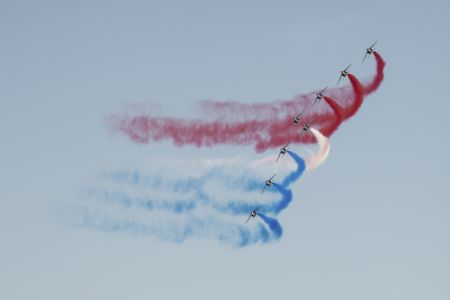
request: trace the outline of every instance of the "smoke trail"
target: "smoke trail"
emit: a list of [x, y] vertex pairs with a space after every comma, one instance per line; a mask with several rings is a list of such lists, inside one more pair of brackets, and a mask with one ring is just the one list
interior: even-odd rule
[[368, 95], [372, 93], [378, 89], [382, 82], [384, 78], [384, 74], [383, 70], [385, 66], [385, 63], [382, 57], [375, 51], [374, 50], [373, 54], [375, 58], [377, 67], [377, 71], [372, 81], [364, 86], [364, 95]]
[[282, 184], [285, 187], [287, 187], [298, 179], [303, 173], [306, 167], [304, 159], [300, 157], [300, 156], [293, 152], [288, 150], [287, 152], [292, 158], [295, 162], [297, 166], [296, 165], [296, 170], [287, 176], [283, 179]]
[[348, 77], [353, 88], [354, 94], [354, 101], [352, 105], [346, 110], [344, 110], [344, 119], [347, 119], [352, 117], [359, 109], [362, 104], [364, 97], [364, 93], [363, 88], [361, 84], [357, 78], [353, 75], [349, 73]]
[[[262, 119], [267, 119], [291, 116], [293, 111], [299, 112], [305, 110], [318, 91], [314, 91], [313, 93], [296, 96], [292, 101], [280, 101], [263, 104], [244, 104], [233, 101], [221, 102], [207, 100], [202, 102], [202, 107], [209, 115], [214, 114], [223, 118], [230, 116], [236, 117], [239, 116], [245, 119], [260, 119], [261, 115], [266, 117]], [[335, 98], [340, 101], [326, 101], [330, 106], [335, 114], [341, 116], [340, 123], [354, 114], [362, 104], [363, 96], [371, 94], [379, 88], [384, 77], [384, 71], [385, 63], [379, 53], [375, 51], [373, 53], [376, 60], [376, 72], [373, 78], [368, 83], [363, 85], [353, 76], [353, 90], [346, 89], [347, 87], [331, 89], [327, 91], [328, 99]], [[325, 128], [321, 127], [321, 132], [327, 136], [332, 134], [334, 126], [330, 128]], [[350, 111], [346, 116], [345, 111]], [[331, 115], [325, 114], [326, 118]]]
[[[281, 211], [287, 208], [288, 204], [289, 205], [293, 198], [292, 191], [284, 186], [276, 183], [273, 183], [273, 185], [278, 192], [283, 195], [282, 196], [281, 201], [274, 203], [276, 204], [270, 207], [270, 212], [274, 212], [272, 213], [277, 214]], [[266, 211], [268, 210], [263, 210]]]
[[[273, 199], [268, 201], [261, 198], [260, 192], [264, 182], [253, 176], [236, 176], [234, 166], [231, 174], [221, 170], [224, 166], [210, 168], [200, 175], [183, 179], [165, 179], [161, 174], [147, 177], [138, 171], [113, 173], [101, 176], [107, 187], [96, 187], [88, 189], [85, 193], [91, 201], [99, 198], [100, 202], [89, 201], [84, 208], [79, 206], [65, 208], [63, 216], [71, 225], [111, 232], [128, 232], [153, 236], [158, 239], [179, 243], [189, 239], [212, 239], [234, 247], [241, 247], [258, 243], [269, 243], [280, 238], [282, 234], [282, 228], [278, 221], [266, 214], [276, 215], [288, 207], [293, 198], [292, 192], [288, 187], [300, 178], [306, 167], [305, 160], [294, 152], [288, 151], [297, 167], [280, 180], [280, 183], [274, 182], [271, 188], [266, 190], [265, 195], [269, 195]], [[253, 222], [247, 226], [243, 223], [249, 212], [259, 206], [264, 214], [260, 216], [264, 223]], [[216, 185], [220, 185], [227, 192], [225, 201], [220, 201], [217, 197], [218, 191]], [[148, 190], [160, 192], [162, 199], [146, 194]], [[116, 190], [115, 186], [122, 186], [123, 190]], [[207, 188], [213, 182], [213, 191]], [[175, 194], [174, 198], [169, 197], [171, 193]], [[241, 196], [234, 198], [233, 193]]]
[[[244, 160], [249, 169], [242, 169], [243, 175], [236, 174], [236, 166], [245, 166], [238, 160], [220, 160], [220, 164], [210, 161], [202, 164], [194, 163], [198, 167], [196, 176], [174, 180], [172, 173], [167, 177], [160, 173], [147, 176], [137, 170], [129, 172], [124, 171], [101, 174], [102, 184], [86, 189], [84, 194], [91, 200], [83, 206], [78, 205], [64, 208], [61, 214], [64, 221], [74, 226], [112, 232], [127, 232], [152, 236], [158, 239], [179, 243], [189, 239], [211, 239], [237, 248], [259, 243], [265, 244], [279, 239], [283, 232], [282, 226], [275, 218], [267, 216], [267, 214], [277, 215], [289, 206], [293, 199], [292, 191], [289, 187], [299, 179], [307, 167], [310, 171], [325, 160], [329, 150], [328, 139], [315, 129], [311, 128], [312, 135], [318, 144], [318, 151], [306, 159], [291, 151], [287, 151], [295, 166], [278, 182], [272, 182], [272, 188], [266, 189], [265, 196], [269, 194], [271, 201], [264, 200], [260, 194], [264, 181], [251, 174], [255, 169], [255, 163]], [[259, 207], [258, 213], [263, 223], [254, 221], [244, 226], [244, 221], [252, 210]], [[218, 187], [223, 188], [224, 192], [219, 191]], [[219, 195], [223, 195], [224, 199], [220, 200]]]
[[60, 211], [60, 218], [69, 225], [81, 228], [87, 228], [110, 232], [125, 232], [142, 235], [152, 236], [160, 240], [177, 243], [181, 243], [189, 239], [211, 239], [230, 246], [238, 248], [258, 243], [267, 244], [279, 238], [282, 231], [281, 226], [275, 219], [267, 218], [267, 224], [271, 231], [270, 233], [263, 224], [256, 223], [251, 226], [247, 226], [235, 223], [217, 216], [201, 216], [187, 215], [181, 221], [179, 217], [160, 221], [154, 221], [147, 216], [142, 216], [138, 217], [127, 211], [117, 215], [84, 207], [76, 206], [78, 207], [66, 207]]
[[[306, 168], [305, 161], [298, 154], [288, 150], [297, 167], [278, 183], [273, 183], [274, 189], [267, 189], [266, 193], [272, 196], [280, 195], [280, 199], [269, 202], [260, 198], [260, 192], [263, 187], [263, 180], [253, 177], [236, 176], [234, 169], [230, 175], [216, 168], [212, 168], [200, 176], [177, 180], [164, 179], [161, 175], [146, 177], [138, 171], [113, 173], [105, 177], [113, 182], [114, 188], [122, 182], [134, 188], [130, 191], [120, 190], [110, 187], [92, 187], [85, 190], [85, 196], [94, 199], [98, 199], [107, 203], [114, 203], [126, 208], [138, 206], [150, 211], [159, 210], [164, 210], [179, 214], [202, 207], [209, 207], [221, 213], [226, 213], [232, 215], [245, 215], [254, 208], [260, 206], [267, 212], [277, 214], [288, 206], [292, 199], [292, 193], [287, 187], [299, 179]], [[224, 186], [227, 191], [228, 198], [222, 201], [218, 200], [217, 195], [209, 191], [209, 186]], [[144, 189], [150, 188], [152, 193], [160, 191], [162, 195], [157, 199], [146, 192], [137, 193], [135, 188], [140, 187]], [[229, 191], [233, 191], [245, 195], [237, 198], [232, 196]], [[176, 195], [174, 199], [167, 199], [167, 193]], [[246, 199], [255, 199], [250, 201]]]
[[330, 106], [333, 111], [335, 115], [335, 119], [334, 123], [330, 127], [330, 131], [326, 132], [324, 132], [325, 135], [330, 136], [336, 131], [342, 122], [343, 122], [345, 114], [343, 108], [330, 97], [326, 96], [324, 96], [324, 101]]
[[275, 219], [269, 217], [265, 215], [260, 213], [261, 214], [258, 214], [269, 227], [274, 235], [276, 239], [278, 239], [282, 236], [283, 230], [279, 222]]
[[311, 131], [315, 137], [319, 145], [319, 150], [313, 155], [308, 157], [306, 165], [307, 165], [307, 171], [310, 171], [309, 172], [313, 170], [323, 163], [327, 158], [329, 154], [330, 150], [330, 144], [328, 138], [321, 134], [321, 132], [311, 127]]
[[[234, 122], [225, 122], [221, 120], [215, 120], [208, 122], [197, 120], [183, 120], [165, 117], [161, 118], [149, 118], [146, 116], [138, 116], [130, 118], [125, 116], [115, 120], [115, 130], [125, 133], [132, 140], [138, 143], [148, 143], [152, 141], [159, 141], [167, 139], [171, 139], [176, 146], [180, 146], [193, 145], [199, 147], [210, 147], [221, 144], [238, 145], [255, 145], [256, 152], [262, 152], [270, 148], [276, 147], [284, 145], [288, 141], [295, 143], [311, 143], [315, 141], [306, 135], [299, 135], [300, 129], [296, 128], [290, 129], [293, 117], [287, 116], [283, 118], [268, 120], [254, 120]], [[310, 120], [314, 119], [314, 125], [320, 130], [332, 133], [338, 125], [332, 121], [335, 116], [332, 112], [322, 112], [320, 113], [312, 113], [305, 116], [305, 119]], [[362, 99], [357, 99], [357, 106], [353, 105], [346, 108], [353, 111], [352, 114], [356, 113], [356, 109], [360, 106]]]
[[[276, 147], [284, 145], [289, 141], [292, 143], [312, 143], [315, 141], [309, 135], [300, 135], [300, 128], [291, 128], [289, 124], [293, 121], [290, 118], [266, 121], [251, 121], [232, 123], [224, 123], [218, 120], [210, 122], [190, 121], [183, 121], [170, 118], [154, 119], [148, 119], [145, 115], [128, 120], [122, 120], [117, 124], [121, 131], [129, 133], [129, 137], [133, 140], [139, 143], [147, 143], [151, 141], [159, 141], [165, 139], [172, 139], [176, 146], [194, 145], [198, 147], [210, 147], [221, 144], [238, 145], [247, 145], [254, 144], [256, 152], [263, 152], [270, 148]], [[325, 114], [312, 114], [308, 120], [314, 120], [314, 126], [320, 130], [324, 129], [327, 132], [333, 132], [338, 125], [332, 121], [335, 116], [331, 113]], [[355, 114], [361, 103], [357, 105], [353, 105], [351, 114]]]
[[[285, 101], [277, 101], [269, 103], [260, 103], [246, 104], [235, 101], [215, 101], [207, 100], [201, 102], [201, 106], [208, 116], [212, 115], [223, 118], [239, 118], [247, 120], [250, 119], [276, 119], [281, 117], [290, 116], [295, 112], [300, 112], [309, 107], [318, 90], [305, 95], [297, 95], [294, 99]], [[366, 96], [367, 95], [378, 89], [384, 76], [384, 71], [385, 63], [378, 52], [374, 51], [374, 55], [376, 60], [376, 71], [375, 75], [367, 84], [364, 88]], [[347, 108], [355, 102], [352, 94], [352, 90], [345, 87], [328, 89], [327, 95], [332, 98], [336, 99], [343, 108]]]
[[[290, 141], [294, 143], [314, 143], [313, 137], [306, 135], [299, 135], [299, 128], [289, 129], [295, 115], [303, 111], [311, 105], [314, 94], [308, 94], [286, 101], [281, 101], [265, 104], [240, 104], [236, 102], [214, 102], [208, 101], [202, 102], [201, 106], [207, 113], [208, 120], [190, 120], [168, 117], [150, 117], [144, 114], [131, 117], [126, 114], [111, 116], [110, 121], [113, 131], [123, 133], [136, 143], [145, 143], [171, 140], [177, 147], [192, 145], [199, 147], [211, 147], [217, 145], [254, 145], [256, 152], [262, 152], [271, 148], [281, 146]], [[350, 74], [348, 76], [351, 84], [350, 89], [346, 86], [339, 88], [331, 89], [327, 94], [340, 106], [343, 113], [342, 121], [351, 117], [355, 114], [362, 104], [364, 95], [378, 88], [383, 77], [384, 62], [377, 53], [377, 72], [372, 82], [363, 87], [356, 77]], [[305, 120], [314, 120], [314, 126], [328, 136], [332, 134], [340, 124], [336, 122], [336, 111], [322, 110], [314, 112], [307, 110], [303, 116]]]

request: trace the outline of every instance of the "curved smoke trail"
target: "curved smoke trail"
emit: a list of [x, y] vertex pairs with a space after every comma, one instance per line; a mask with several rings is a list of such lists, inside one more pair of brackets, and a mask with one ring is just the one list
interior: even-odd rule
[[282, 236], [283, 230], [280, 224], [276, 219], [272, 218], [269, 217], [261, 213], [260, 212], [259, 216], [269, 227], [274, 235], [275, 238], [278, 239]]
[[[304, 95], [297, 95], [294, 99], [286, 101], [277, 101], [269, 103], [264, 103], [246, 104], [235, 101], [216, 101], [206, 100], [201, 102], [201, 107], [208, 115], [212, 115], [223, 118], [254, 119], [275, 119], [280, 117], [291, 116], [293, 111], [303, 111], [308, 107], [311, 101], [320, 90]], [[376, 91], [380, 86], [384, 78], [384, 70], [386, 63], [377, 51], [373, 51], [376, 62], [376, 71], [374, 76], [368, 83], [363, 85], [363, 91], [364, 95], [368, 95]], [[340, 104], [344, 108], [354, 105], [355, 100], [350, 89], [344, 87], [340, 88], [329, 89], [326, 94], [330, 97], [338, 99]]]
[[[292, 151], [287, 151], [297, 167], [265, 191], [265, 195], [270, 195], [271, 201], [263, 200], [260, 193], [264, 182], [257, 177], [235, 176], [235, 171], [230, 175], [215, 166], [207, 170], [200, 176], [183, 179], [166, 179], [160, 175], [147, 177], [138, 171], [128, 172], [117, 172], [103, 175], [102, 179], [106, 182], [106, 186], [94, 187], [85, 191], [89, 201], [85, 208], [78, 206], [64, 209], [64, 217], [73, 225], [107, 231], [130, 231], [135, 233], [151, 235], [163, 240], [181, 242], [189, 238], [214, 239], [235, 247], [240, 247], [257, 243], [268, 243], [280, 238], [282, 234], [282, 228], [278, 221], [267, 214], [275, 216], [288, 207], [293, 198], [292, 191], [288, 188], [299, 179], [307, 167], [304, 159]], [[243, 222], [250, 211], [260, 206], [258, 214], [266, 225], [256, 222], [247, 227]], [[217, 199], [217, 189], [209, 190], [209, 186], [212, 182], [223, 187], [227, 192], [225, 201]], [[148, 190], [159, 192], [167, 198], [157, 199], [147, 194]], [[230, 191], [242, 196], [235, 198]], [[167, 197], [168, 194], [175, 194], [173, 198]], [[137, 215], [130, 214], [138, 211]]]
[[285, 187], [288, 187], [293, 183], [298, 180], [303, 173], [306, 168], [306, 165], [305, 160], [294, 152], [288, 150], [287, 153], [289, 154], [296, 164], [296, 170], [291, 173], [283, 179], [281, 185]]
[[[259, 243], [269, 243], [279, 238], [281, 226], [275, 219], [268, 219], [271, 232], [262, 224], [255, 223], [251, 227], [224, 219], [219, 216], [202, 216], [188, 215], [182, 220], [177, 219], [153, 220], [147, 216], [126, 215], [124, 214], [115, 215], [111, 212], [99, 211], [95, 209], [82, 207], [69, 207], [61, 210], [61, 216], [64, 222], [80, 228], [87, 228], [110, 232], [130, 232], [134, 234], [139, 234], [152, 236], [164, 241], [179, 243], [183, 242], [190, 238], [199, 239], [212, 239], [234, 247], [241, 247]], [[278, 223], [279, 228], [275, 225]]]
[[[133, 195], [124, 189], [119, 190], [108, 187], [92, 187], [85, 190], [85, 195], [90, 198], [97, 199], [110, 203], [114, 203], [126, 208], [138, 206], [150, 211], [163, 210], [179, 214], [194, 210], [201, 206], [210, 208], [221, 213], [233, 215], [245, 215], [255, 208], [260, 206], [265, 212], [277, 214], [287, 207], [292, 200], [292, 192], [288, 187], [300, 178], [306, 168], [306, 164], [302, 157], [291, 151], [287, 151], [296, 164], [296, 168], [285, 177], [280, 183], [273, 182], [274, 189], [269, 189], [265, 192], [275, 197], [277, 193], [280, 198], [269, 202], [260, 198], [259, 194], [263, 187], [263, 180], [256, 178], [240, 177], [233, 174], [229, 175], [223, 172], [218, 168], [212, 168], [200, 176], [177, 180], [160, 178], [160, 176], [151, 176], [147, 178], [141, 173], [137, 171], [131, 172], [117, 172], [107, 175], [106, 179], [111, 180], [115, 187], [121, 182], [133, 188], [141, 187], [150, 188], [154, 191], [162, 190], [177, 195], [176, 199], [156, 199], [147, 194]], [[251, 200], [234, 198], [232, 197], [223, 201], [218, 200], [216, 195], [209, 195], [208, 186], [216, 184], [245, 195], [252, 193], [260, 199]]]
[[359, 81], [353, 74], [349, 73], [348, 76], [354, 92], [354, 100], [353, 105], [347, 108], [349, 109], [344, 110], [344, 119], [347, 119], [353, 116], [359, 109], [363, 102], [364, 96], [364, 90], [362, 85]]
[[[294, 128], [287, 130], [290, 126], [295, 115], [305, 111], [303, 118], [307, 121], [314, 121], [314, 126], [327, 136], [331, 135], [341, 123], [336, 123], [336, 112], [332, 110], [321, 110], [317, 111], [307, 110], [311, 105], [314, 94], [298, 96], [291, 100], [274, 102], [265, 104], [242, 104], [230, 101], [224, 102], [203, 101], [200, 106], [210, 119], [206, 121], [202, 119], [194, 120], [189, 120], [171, 117], [150, 117], [144, 114], [133, 116], [122, 114], [115, 115], [110, 118], [111, 127], [113, 131], [123, 133], [133, 141], [139, 143], [148, 143], [171, 139], [174, 145], [179, 146], [193, 145], [199, 147], [211, 147], [217, 145], [254, 145], [256, 152], [262, 152], [270, 148], [281, 146], [290, 141], [294, 143], [313, 143], [314, 139], [308, 135], [299, 135], [300, 128]], [[385, 64], [378, 53], [374, 52], [377, 64], [376, 73], [373, 79], [366, 85], [362, 85], [355, 76], [349, 73], [350, 88], [346, 86], [329, 90], [327, 93], [341, 108], [343, 115], [341, 122], [353, 116], [358, 110], [362, 104], [364, 96], [378, 89], [384, 76], [384, 68]]]
[[372, 81], [365, 85], [364, 86], [364, 95], [368, 95], [376, 91], [379, 87], [384, 78], [384, 74], [383, 70], [385, 66], [385, 62], [378, 52], [374, 51], [373, 54], [375, 58], [377, 67], [377, 71], [375, 76]]
[[[328, 106], [314, 111], [312, 103], [316, 93], [297, 96], [291, 100], [260, 104], [243, 104], [231, 101], [221, 102], [204, 101], [200, 103], [201, 110], [207, 114], [206, 119], [191, 120], [169, 117], [150, 117], [144, 114], [130, 116], [123, 114], [110, 117], [113, 130], [123, 133], [138, 144], [169, 139], [177, 146], [194, 145], [198, 147], [221, 145], [254, 145], [256, 151], [260, 152], [288, 143], [312, 143], [317, 141], [318, 151], [305, 159], [291, 151], [287, 151], [295, 165], [294, 169], [278, 182], [273, 182], [264, 195], [272, 198], [268, 201], [263, 199], [260, 192], [264, 181], [246, 173], [236, 177], [235, 167], [230, 175], [224, 171], [224, 166], [212, 166], [196, 177], [180, 179], [164, 178], [159, 174], [147, 178], [140, 171], [112, 173], [104, 177], [107, 185], [88, 188], [85, 192], [89, 200], [94, 200], [83, 206], [78, 205], [61, 209], [61, 216], [72, 225], [113, 232], [122, 231], [151, 235], [163, 240], [182, 242], [189, 238], [212, 239], [237, 247], [258, 243], [267, 243], [280, 239], [284, 229], [275, 217], [290, 205], [294, 197], [290, 186], [298, 180], [304, 172], [314, 170], [327, 159], [330, 149], [328, 137], [335, 132], [342, 122], [356, 114], [363, 102], [364, 98], [378, 89], [384, 77], [385, 62], [378, 53], [374, 52], [377, 67], [375, 76], [367, 83], [362, 84], [353, 74], [347, 74], [351, 85], [329, 90], [323, 101]], [[292, 126], [293, 118], [301, 112], [301, 124], [312, 123], [311, 133], [301, 133], [301, 126]], [[261, 222], [254, 221], [247, 225], [243, 225], [243, 219], [256, 209]], [[267, 159], [254, 163], [259, 164]], [[225, 189], [219, 193], [219, 188]], [[249, 218], [256, 216], [252, 213]]]
[[307, 165], [307, 171], [310, 171], [309, 172], [313, 170], [323, 163], [324, 163], [328, 156], [330, 151], [330, 144], [328, 138], [327, 138], [319, 131], [313, 128], [310, 129], [317, 141], [319, 145], [319, 150], [314, 154], [308, 157], [306, 165]]
[[333, 125], [332, 124], [329, 133], [328, 131], [328, 136], [332, 135], [339, 127], [342, 122], [344, 121], [345, 117], [345, 113], [343, 108], [330, 97], [326, 96], [324, 96], [324, 100], [330, 107], [333, 110], [335, 117]]

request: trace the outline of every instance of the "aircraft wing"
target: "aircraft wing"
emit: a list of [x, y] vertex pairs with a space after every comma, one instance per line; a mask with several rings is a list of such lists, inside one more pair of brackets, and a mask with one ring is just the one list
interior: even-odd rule
[[363, 63], [366, 58], [368, 54], [368, 52], [366, 52], [362, 61]]
[[281, 151], [280, 151], [276, 160], [276, 163], [278, 161], [281, 155]]
[[338, 80], [337, 84], [338, 86], [342, 78], [342, 75], [341, 75]]
[[376, 45], [377, 41], [373, 43], [369, 48], [372, 48]]
[[270, 181], [273, 180], [273, 178], [278, 174], [276, 173], [269, 179]]
[[250, 214], [247, 219], [245, 223], [246, 224], [247, 224], [251, 217], [251, 214]]

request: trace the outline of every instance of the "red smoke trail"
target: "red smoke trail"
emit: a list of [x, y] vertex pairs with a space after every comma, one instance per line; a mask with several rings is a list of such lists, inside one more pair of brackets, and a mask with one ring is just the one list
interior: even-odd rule
[[344, 120], [345, 116], [345, 113], [343, 108], [331, 98], [327, 96], [324, 96], [324, 101], [330, 106], [333, 111], [335, 115], [335, 116], [333, 124], [328, 131], [322, 132], [325, 136], [331, 136], [337, 129]]
[[[246, 104], [233, 101], [213, 101], [207, 100], [201, 102], [201, 107], [209, 116], [213, 115], [219, 117], [224, 117], [228, 119], [232, 118], [234, 119], [241, 118], [246, 120], [251, 119], [264, 119], [275, 118], [285, 116], [292, 116], [296, 113], [302, 111], [309, 106], [315, 96], [315, 92], [309, 94], [296, 96], [294, 99], [285, 101], [277, 101], [269, 103]], [[355, 114], [354, 110], [359, 108], [362, 100], [360, 92], [362, 87], [363, 96], [371, 94], [378, 89], [384, 78], [384, 71], [385, 63], [381, 56], [375, 50], [373, 53], [376, 61], [376, 71], [375, 75], [368, 83], [363, 85], [353, 76], [354, 80], [350, 79], [353, 89], [349, 89], [348, 87], [336, 88], [328, 90], [326, 94], [330, 97], [338, 100], [339, 104], [347, 111], [351, 111], [351, 116]], [[358, 94], [354, 98], [355, 89], [355, 84]], [[358, 105], [354, 106], [357, 101]]]
[[353, 116], [359, 109], [362, 104], [364, 97], [364, 90], [362, 85], [357, 78], [353, 75], [349, 73], [348, 77], [353, 88], [354, 95], [353, 102], [348, 108], [345, 112], [344, 119], [347, 119]]
[[158, 141], [171, 138], [176, 146], [194, 145], [198, 147], [211, 146], [222, 144], [241, 145], [253, 143], [261, 139], [258, 130], [266, 132], [271, 125], [266, 122], [258, 121], [254, 121], [227, 123], [217, 120], [209, 122], [204, 122], [200, 120], [184, 120], [166, 117], [162, 117], [151, 118], [144, 116], [129, 117], [120, 117], [114, 121], [115, 130], [128, 134], [129, 138], [138, 143], [148, 143], [152, 141]]
[[364, 95], [368, 95], [372, 93], [378, 89], [380, 85], [384, 78], [384, 74], [383, 70], [385, 66], [385, 63], [382, 57], [375, 51], [374, 50], [373, 54], [375, 58], [377, 67], [377, 71], [375, 76], [373, 80], [368, 84], [364, 86]]
[[[270, 148], [282, 146], [288, 142], [297, 143], [310, 143], [316, 141], [311, 134], [300, 134], [301, 128], [305, 122], [313, 122], [313, 127], [330, 136], [344, 120], [353, 116], [358, 110], [362, 104], [364, 95], [371, 93], [379, 87], [382, 80], [385, 63], [378, 53], [374, 52], [377, 64], [377, 72], [371, 82], [363, 86], [355, 76], [349, 73], [350, 86], [332, 89], [328, 92], [324, 102], [329, 105], [331, 109], [314, 110], [305, 108], [311, 107], [315, 94], [301, 95], [287, 101], [280, 101], [264, 104], [243, 104], [236, 102], [221, 102], [203, 101], [201, 106], [211, 120], [190, 120], [167, 117], [150, 117], [146, 115], [130, 116], [125, 114], [113, 116], [110, 120], [114, 131], [123, 133], [136, 143], [146, 143], [164, 140], [172, 140], [176, 146], [182, 146], [191, 145], [199, 147], [209, 147], [217, 145], [254, 145], [256, 151], [261, 152]], [[300, 126], [291, 126], [294, 116], [304, 111]]]
[[[225, 123], [218, 120], [207, 122], [196, 120], [189, 121], [172, 118], [150, 118], [146, 116], [138, 116], [130, 118], [121, 118], [115, 121], [115, 131], [125, 132], [132, 141], [139, 143], [148, 143], [152, 141], [159, 141], [167, 139], [171, 139], [176, 146], [180, 146], [193, 145], [199, 147], [209, 147], [222, 144], [235, 145], [247, 145], [254, 144], [256, 152], [262, 152], [275, 146], [280, 146], [286, 144], [289, 140], [293, 143], [311, 143], [316, 140], [309, 134], [300, 135], [301, 126], [291, 127], [292, 119], [274, 119], [270, 121], [262, 120], [257, 120], [229, 123]], [[330, 124], [332, 114], [318, 115], [314, 122], [314, 127], [322, 129], [327, 132], [332, 132], [339, 124]]]

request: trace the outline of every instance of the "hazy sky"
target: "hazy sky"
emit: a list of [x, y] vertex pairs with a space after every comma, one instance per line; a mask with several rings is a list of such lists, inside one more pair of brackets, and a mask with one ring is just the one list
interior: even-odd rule
[[[402, 5], [387, 1], [0, 1], [0, 141], [0, 299], [273, 299], [450, 299], [450, 225], [448, 112], [450, 108], [447, 91], [449, 67], [450, 25], [448, 1], [410, 1]], [[182, 244], [165, 243], [148, 236], [74, 228], [64, 225], [57, 217], [57, 207], [80, 198], [80, 190], [91, 183], [95, 174], [105, 170], [148, 168], [163, 154], [190, 158], [231, 157], [239, 152], [256, 156], [252, 147], [175, 148], [170, 143], [135, 145], [124, 137], [110, 135], [104, 119], [112, 113], [121, 112], [127, 103], [159, 104], [154, 109], [166, 114], [179, 115], [200, 99], [233, 99], [245, 102], [264, 102], [287, 98], [335, 83], [339, 70], [351, 61], [354, 75], [364, 78], [374, 73], [374, 62], [359, 64], [365, 48], [376, 40], [379, 53], [386, 59], [385, 80], [377, 93], [368, 97], [357, 115], [332, 136], [330, 157], [323, 166], [303, 178], [294, 188], [295, 200], [280, 216], [285, 232], [280, 242], [234, 250], [210, 240], [190, 240]]]

